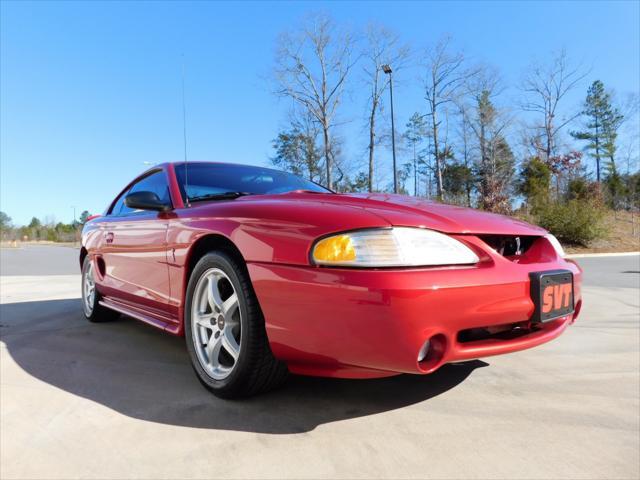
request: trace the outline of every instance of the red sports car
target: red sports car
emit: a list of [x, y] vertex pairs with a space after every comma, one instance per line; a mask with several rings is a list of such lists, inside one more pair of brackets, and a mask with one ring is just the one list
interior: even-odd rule
[[89, 220], [83, 230], [81, 254], [83, 312], [90, 321], [102, 321], [123, 313], [176, 335], [184, 335], [193, 367], [200, 381], [215, 394], [225, 397], [247, 396], [270, 389], [284, 381], [288, 373], [336, 377], [361, 378], [385, 377], [401, 373], [428, 374], [444, 364], [527, 349], [555, 338], [577, 317], [581, 306], [581, 270], [574, 262], [564, 259], [560, 243], [546, 231], [516, 219], [389, 193], [339, 194], [291, 174], [254, 166], [203, 162], [161, 164], [132, 181], [100, 216]]

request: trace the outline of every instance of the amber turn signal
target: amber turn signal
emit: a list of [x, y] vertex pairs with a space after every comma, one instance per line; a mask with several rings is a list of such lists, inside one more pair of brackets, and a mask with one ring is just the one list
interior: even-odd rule
[[351, 237], [345, 234], [325, 238], [319, 241], [315, 246], [313, 253], [313, 258], [316, 263], [321, 264], [326, 264], [350, 262], [355, 260], [356, 254]]

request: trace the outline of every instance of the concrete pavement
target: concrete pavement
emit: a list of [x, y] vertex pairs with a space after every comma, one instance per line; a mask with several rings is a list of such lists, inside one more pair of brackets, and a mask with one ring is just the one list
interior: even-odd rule
[[[241, 402], [219, 400], [204, 391], [191, 371], [183, 341], [127, 318], [105, 324], [87, 324], [80, 311], [77, 258], [69, 254], [70, 269], [46, 262], [46, 252], [31, 263], [30, 250], [2, 252], [0, 324], [0, 477], [7, 478], [521, 478], [640, 478], [640, 256], [579, 259], [585, 270], [584, 305], [580, 320], [556, 341], [528, 351], [443, 368], [432, 376], [403, 376], [380, 380], [354, 381], [294, 377], [282, 390]], [[33, 264], [21, 276], [19, 270], [5, 268], [5, 262]]]

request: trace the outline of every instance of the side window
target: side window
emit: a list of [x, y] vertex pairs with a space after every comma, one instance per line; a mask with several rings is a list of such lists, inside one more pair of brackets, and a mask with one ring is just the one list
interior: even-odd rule
[[126, 191], [118, 198], [113, 207], [110, 213], [110, 215], [118, 215], [121, 213], [122, 209], [127, 207], [124, 204], [124, 200], [125, 196], [129, 193]]
[[141, 191], [149, 191], [157, 194], [162, 202], [167, 204], [171, 203], [168, 185], [164, 171], [158, 171], [144, 178], [135, 184], [126, 192], [119, 197], [114, 206], [111, 212], [111, 215], [124, 215], [137, 211], [128, 207], [124, 203], [124, 198], [130, 193]]

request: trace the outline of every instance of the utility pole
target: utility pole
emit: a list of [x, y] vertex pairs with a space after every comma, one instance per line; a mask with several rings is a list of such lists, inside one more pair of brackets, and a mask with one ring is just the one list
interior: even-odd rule
[[386, 64], [381, 66], [384, 73], [389, 75], [390, 99], [391, 121], [392, 133], [391, 131], [392, 143], [393, 171], [394, 193], [398, 194], [397, 169], [396, 160], [395, 137], [394, 115], [393, 96], [393, 87], [392, 70], [390, 65]]

